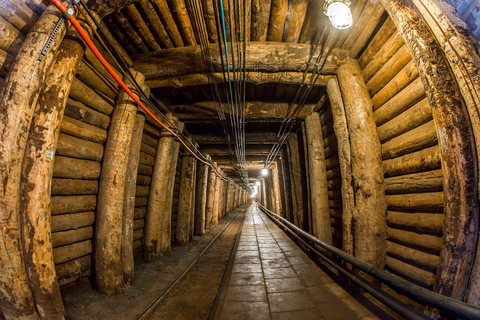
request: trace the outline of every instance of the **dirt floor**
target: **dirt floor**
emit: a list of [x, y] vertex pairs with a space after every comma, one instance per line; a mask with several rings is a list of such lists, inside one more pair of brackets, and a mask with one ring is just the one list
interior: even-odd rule
[[206, 319], [209, 313], [214, 300], [237, 234], [247, 206], [243, 206], [221, 219], [217, 225], [213, 225], [203, 236], [195, 236], [193, 240], [187, 247], [172, 247], [172, 254], [151, 263], [146, 263], [138, 255], [135, 265], [135, 279], [133, 285], [126, 288], [124, 293], [108, 297], [98, 293], [93, 289], [89, 281], [85, 280], [62, 289], [62, 293], [65, 306], [69, 319], [79, 319], [83, 320], [92, 319], [108, 319], [123, 320], [138, 319], [145, 311], [162, 293], [177, 278], [224, 227], [231, 221], [231, 223], [194, 266], [150, 315], [148, 319]]

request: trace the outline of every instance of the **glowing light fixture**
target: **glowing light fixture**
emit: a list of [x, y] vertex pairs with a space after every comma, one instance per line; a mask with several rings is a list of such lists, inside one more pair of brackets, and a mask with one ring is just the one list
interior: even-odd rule
[[260, 186], [261, 185], [260, 181], [257, 181], [256, 184], [256, 186]]
[[265, 167], [264, 169], [262, 169], [261, 173], [263, 176], [267, 176], [268, 175], [268, 171]]
[[340, 29], [346, 29], [350, 27], [353, 23], [352, 16], [350, 10], [350, 4], [351, 4], [350, 0], [325, 0], [324, 5], [324, 12], [328, 17], [334, 27]]

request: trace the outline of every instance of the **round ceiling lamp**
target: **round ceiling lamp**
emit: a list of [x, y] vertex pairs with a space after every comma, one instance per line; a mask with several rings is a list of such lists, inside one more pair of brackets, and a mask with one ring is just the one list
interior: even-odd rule
[[262, 169], [261, 173], [263, 176], [267, 176], [268, 172], [269, 171], [265, 168], [263, 169]]
[[324, 12], [328, 17], [334, 27], [340, 29], [346, 29], [350, 27], [353, 23], [352, 16], [350, 10], [350, 4], [351, 4], [350, 0], [325, 0], [324, 5]]

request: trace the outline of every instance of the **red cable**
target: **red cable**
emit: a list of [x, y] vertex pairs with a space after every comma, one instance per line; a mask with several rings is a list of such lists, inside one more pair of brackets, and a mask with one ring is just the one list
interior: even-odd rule
[[[131, 91], [122, 80], [115, 72], [104, 58], [90, 39], [88, 35], [83, 28], [72, 14], [68, 19], [72, 24], [83, 39], [98, 59], [102, 64], [118, 83], [136, 103], [162, 127], [179, 140], [179, 141], [185, 148], [190, 153], [198, 160], [212, 168], [215, 174], [222, 180], [227, 181], [216, 169], [213, 165], [197, 156], [176, 133], [157, 118]], [[60, 0], [49, 0], [54, 5], [64, 14], [68, 11], [68, 8], [63, 5]]]

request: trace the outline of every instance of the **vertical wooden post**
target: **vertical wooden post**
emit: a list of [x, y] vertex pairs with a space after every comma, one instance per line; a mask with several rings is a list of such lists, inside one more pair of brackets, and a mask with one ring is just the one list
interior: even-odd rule
[[28, 34], [10, 69], [0, 94], [0, 178], [2, 182], [0, 186], [0, 229], [3, 235], [0, 240], [0, 298], [2, 311], [5, 317], [12, 318], [36, 319], [37, 315], [25, 268], [23, 250], [21, 246], [21, 235], [19, 211], [20, 205], [20, 179], [27, 138], [34, 110], [49, 68], [53, 61], [67, 28], [66, 24], [62, 25], [47, 54], [40, 62], [38, 58], [49, 35], [52, 27], [62, 15], [52, 4], [45, 11]]
[[[170, 231], [171, 221], [171, 205], [173, 190], [173, 183], [169, 182], [174, 179], [175, 169], [178, 157], [179, 143], [175, 141], [174, 137], [165, 130], [161, 130], [161, 135], [157, 147], [147, 208], [144, 231], [144, 259], [147, 261], [154, 261], [163, 255], [170, 254], [171, 246]], [[177, 121], [177, 118], [168, 112], [167, 118], [181, 130], [183, 130], [183, 123]]]
[[261, 182], [262, 192], [262, 205], [266, 207], [267, 207], [267, 201], [266, 184], [266, 179], [264, 178], [262, 178], [262, 184]]
[[210, 169], [208, 179], [207, 195], [206, 212], [206, 220], [205, 229], [209, 228], [212, 221], [214, 211], [215, 207], [215, 192], [216, 176], [214, 171]]
[[20, 215], [21, 221], [25, 264], [30, 285], [39, 314], [43, 318], [55, 319], [66, 317], [56, 276], [52, 245], [50, 219], [50, 201], [54, 154], [68, 94], [70, 90], [77, 66], [84, 53], [84, 48], [79, 39], [71, 38], [63, 41], [59, 48], [59, 52], [46, 78], [46, 86], [39, 98], [27, 141], [21, 181], [21, 196]]
[[188, 244], [190, 237], [190, 231], [192, 207], [195, 206], [193, 202], [194, 198], [196, 171], [196, 161], [194, 157], [189, 154], [183, 156], [182, 163], [179, 199], [177, 216], [176, 239], [180, 246]]
[[[196, 159], [194, 157], [194, 168], [193, 179], [192, 194], [192, 198], [190, 208], [190, 221], [189, 236], [189, 240], [192, 241], [194, 236], [195, 216], [195, 211], [196, 191], [196, 180], [198, 167], [198, 163]], [[195, 144], [198, 149], [198, 144]]]
[[220, 201], [219, 206], [219, 213], [218, 215], [219, 219], [223, 217], [225, 213], [225, 181], [221, 180], [220, 183], [220, 193], [219, 197]]
[[289, 134], [288, 139], [287, 149], [290, 168], [291, 185], [292, 189], [291, 192], [294, 199], [295, 199], [294, 206], [293, 219], [293, 223], [300, 228], [305, 230], [304, 221], [304, 213], [305, 211], [303, 203], [303, 199], [301, 177], [300, 157], [299, 156], [298, 143], [296, 134]]
[[233, 211], [233, 210], [235, 206], [235, 196], [234, 198], [235, 193], [235, 189], [233, 185], [231, 185], [230, 196], [230, 210], [228, 211]]
[[[281, 155], [281, 160], [279, 163], [280, 167], [281, 181], [281, 185], [283, 189], [282, 193], [284, 200], [284, 216], [288, 221], [292, 222], [292, 198], [290, 182], [290, 174], [288, 168], [288, 158], [286, 148], [283, 148]], [[248, 198], [245, 200], [248, 201]]]
[[330, 220], [326, 167], [323, 139], [319, 113], [315, 112], [305, 118], [306, 135], [308, 147], [309, 175], [311, 193], [312, 211], [313, 233], [317, 238], [330, 244], [332, 243], [332, 236]]
[[195, 203], [195, 228], [195, 235], [201, 235], [205, 233], [206, 210], [207, 196], [208, 175], [209, 167], [203, 163], [198, 166], [197, 170], [196, 179], [196, 187], [195, 194], [196, 192]]
[[228, 187], [228, 191], [227, 195], [228, 199], [227, 204], [227, 211], [230, 213], [233, 209], [233, 185], [229, 184]]
[[346, 63], [337, 70], [338, 78], [344, 101], [346, 115], [348, 120], [352, 161], [353, 187], [354, 185], [356, 207], [353, 214], [354, 227], [354, 253], [356, 257], [379, 268], [383, 268], [386, 251], [386, 207], [383, 165], [381, 154], [381, 146], [379, 141], [373, 116], [373, 107], [357, 61], [349, 58]]
[[281, 197], [280, 199], [281, 192], [278, 165], [275, 161], [272, 167], [272, 177], [274, 193], [274, 198], [276, 210], [277, 215], [282, 215], [282, 206]]
[[216, 177], [215, 190], [215, 201], [214, 210], [212, 218], [212, 223], [214, 224], [218, 224], [218, 221], [220, 217], [220, 213], [221, 209], [220, 210], [221, 204], [221, 186], [222, 182], [219, 177]]
[[310, 181], [308, 178], [309, 170], [308, 151], [306, 134], [305, 121], [301, 125], [301, 131], [300, 129], [301, 137], [301, 144], [299, 147], [299, 151], [304, 153], [300, 153], [300, 158], [304, 158], [303, 159], [304, 170], [302, 170], [303, 179], [305, 188], [302, 188], [304, 193], [304, 206], [305, 210], [304, 223], [305, 223], [309, 233], [313, 234], [313, 226], [312, 207], [311, 198]]
[[[432, 115], [435, 123], [441, 155], [444, 197], [445, 201], [444, 214], [443, 244], [440, 254], [440, 259], [433, 290], [443, 295], [457, 299], [463, 300], [472, 268], [478, 237], [479, 221], [478, 198], [478, 172], [472, 128], [458, 84], [452, 76], [459, 78], [458, 67], [449, 64], [442, 49], [435, 38], [427, 24], [412, 1], [400, 0], [387, 1], [380, 0], [397, 27], [411, 53], [417, 67], [432, 109]], [[470, 70], [468, 58], [462, 56], [453, 58], [462, 63], [461, 69]], [[441, 15], [433, 14], [440, 22], [432, 22], [440, 25], [446, 22]], [[455, 32], [449, 28], [448, 35], [452, 36]], [[434, 6], [425, 5], [422, 11]], [[457, 44], [459, 52], [464, 50]], [[452, 57], [447, 49], [447, 56]], [[433, 30], [437, 35], [439, 30]], [[475, 77], [468, 80], [473, 82]]]
[[343, 101], [337, 79], [330, 79], [327, 84], [327, 90], [332, 110], [334, 131], [337, 138], [339, 158], [339, 162], [342, 180], [341, 190], [342, 194], [342, 201], [343, 209], [342, 213], [343, 233], [343, 251], [352, 254], [353, 252], [353, 231], [352, 222], [354, 206], [354, 193], [352, 185], [351, 149], [350, 144], [350, 140], [348, 130], [348, 126]]
[[130, 285], [134, 278], [134, 251], [133, 244], [134, 212], [136, 188], [137, 174], [139, 164], [140, 154], [145, 117], [142, 111], [138, 110], [136, 115], [135, 120], [130, 147], [125, 187], [122, 230], [123, 228], [122, 250], [123, 274], [125, 284]]
[[[123, 291], [124, 287], [122, 260], [123, 211], [126, 175], [133, 130], [137, 111], [136, 103], [123, 90], [119, 93], [112, 116], [104, 154], [102, 171], [100, 179], [97, 209], [94, 258], [95, 262], [95, 284], [98, 290], [107, 294], [113, 294]], [[144, 76], [137, 72], [134, 76], [143, 84]]]

